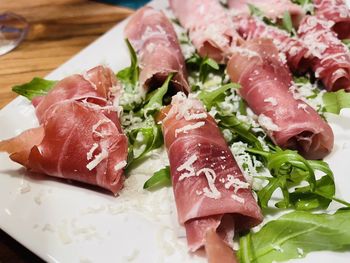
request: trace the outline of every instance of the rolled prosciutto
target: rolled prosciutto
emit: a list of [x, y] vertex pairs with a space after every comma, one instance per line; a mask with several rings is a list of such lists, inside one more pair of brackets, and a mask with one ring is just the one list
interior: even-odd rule
[[285, 12], [289, 12], [291, 18], [294, 25], [297, 26], [304, 16], [305, 14], [304, 10], [298, 5], [293, 3], [289, 0], [263, 0], [265, 1], [259, 0], [228, 0], [228, 5], [230, 9], [235, 13], [233, 14], [238, 14], [243, 15], [241, 14], [249, 15], [250, 13], [249, 4], [254, 6], [263, 12], [264, 16], [274, 21], [282, 19]]
[[281, 58], [285, 58], [281, 62], [286, 62], [290, 69], [294, 72], [302, 73], [306, 71], [311, 65], [312, 57], [308, 48], [302, 41], [295, 37], [291, 37], [286, 31], [279, 29], [273, 26], [270, 26], [266, 24], [259, 19], [253, 17], [247, 16], [234, 16], [234, 22], [239, 33], [245, 40], [250, 40], [262, 38], [266, 38], [271, 39], [277, 48], [280, 53]]
[[34, 98], [32, 102], [36, 109], [36, 115], [40, 123], [43, 123], [46, 119], [47, 112], [49, 112], [50, 107], [54, 107], [58, 103], [68, 100], [73, 100], [89, 102], [98, 105], [105, 106], [109, 105], [112, 110], [113, 100], [115, 97], [119, 97], [119, 89], [117, 81], [112, 70], [106, 67], [98, 66], [89, 70], [82, 74], [76, 74], [65, 78], [57, 83], [47, 95]]
[[117, 101], [119, 94], [118, 86], [115, 86], [117, 82], [110, 69], [97, 67], [82, 75], [75, 75], [68, 77], [57, 83], [55, 87], [45, 96], [37, 99], [36, 113], [41, 125], [36, 128], [25, 131], [21, 134], [11, 139], [0, 141], [0, 151], [9, 153], [12, 160], [21, 164], [30, 171], [56, 177], [69, 179], [101, 187], [115, 194], [122, 188], [124, 180], [123, 169], [126, 165], [128, 146], [127, 137], [122, 131], [118, 114], [115, 110], [115, 103], [112, 99]]
[[140, 85], [145, 88], [140, 91], [144, 93], [148, 90], [160, 87], [171, 72], [177, 74], [172, 78], [171, 83], [178, 91], [189, 92], [189, 86], [187, 82], [187, 76], [184, 58], [178, 41], [177, 36], [171, 23], [162, 11], [156, 10], [150, 7], [143, 7], [134, 14], [127, 25], [124, 33], [126, 38], [130, 41], [138, 56], [141, 70], [140, 75]]
[[239, 44], [242, 40], [236, 31], [234, 25], [227, 12], [217, 0], [169, 0], [170, 6], [175, 15], [179, 20], [183, 27], [188, 30], [190, 39], [200, 55], [203, 57], [207, 56], [215, 60], [219, 63], [224, 63], [232, 52], [232, 49]]
[[[262, 221], [262, 215], [260, 209], [252, 195], [250, 187], [243, 176], [215, 121], [205, 110], [201, 102], [195, 99], [188, 99], [182, 92], [174, 96], [170, 107], [163, 113], [165, 117], [162, 122], [162, 126], [165, 144], [170, 162], [172, 182], [178, 214], [179, 223], [185, 226], [190, 251], [195, 251], [204, 246], [209, 257], [214, 260], [209, 262], [232, 262], [233, 252], [228, 246], [232, 240], [235, 231], [244, 230], [257, 225]], [[227, 257], [232, 259], [228, 261], [222, 261]]]
[[334, 22], [332, 28], [337, 34], [338, 38], [343, 39], [350, 38], [350, 10], [345, 0], [313, 0], [314, 5], [315, 9], [315, 15], [321, 19]]
[[312, 68], [317, 78], [321, 79], [324, 85], [328, 91], [335, 91], [341, 89], [345, 89], [346, 91], [350, 91], [350, 53], [348, 48], [337, 38], [336, 34], [331, 29], [334, 23], [335, 22], [322, 20], [314, 16], [306, 16], [303, 20], [298, 31], [298, 34], [300, 38], [309, 48], [313, 57]]
[[278, 146], [297, 150], [304, 156], [309, 159], [320, 159], [324, 157], [332, 150], [334, 141], [334, 136], [331, 128], [319, 115], [312, 107], [300, 100], [295, 99], [292, 93], [289, 89], [292, 85], [292, 79], [287, 67], [282, 64], [278, 57], [278, 52], [271, 40], [263, 39], [265, 40], [257, 40], [247, 41], [242, 47], [254, 52], [253, 55], [248, 56], [242, 53], [234, 53], [226, 67], [232, 81], [241, 84], [240, 94], [258, 117], [258, 121], [262, 127], [264, 127], [270, 137]]

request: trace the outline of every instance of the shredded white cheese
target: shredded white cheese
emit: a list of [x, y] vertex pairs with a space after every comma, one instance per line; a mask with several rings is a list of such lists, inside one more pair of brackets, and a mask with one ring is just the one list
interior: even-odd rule
[[94, 151], [98, 148], [98, 144], [96, 143], [94, 143], [91, 148], [87, 153], [87, 160], [88, 160], [92, 159]]
[[100, 152], [98, 155], [96, 155], [94, 159], [86, 165], [87, 169], [91, 171], [93, 169], [102, 161], [106, 158], [108, 157], [108, 151], [106, 149], [102, 148], [101, 154]]
[[202, 173], [204, 173], [206, 177], [208, 183], [208, 187], [203, 188], [203, 192], [205, 196], [210, 197], [208, 198], [218, 199], [222, 196], [221, 195], [220, 191], [216, 188], [215, 184], [215, 180], [217, 176], [214, 170], [209, 168], [203, 168], [197, 172], [197, 176], [198, 176]]
[[199, 122], [197, 122], [193, 124], [190, 124], [186, 125], [183, 127], [175, 130], [175, 136], [176, 138], [178, 134], [182, 132], [185, 133], [189, 132], [188, 131], [196, 129], [201, 127], [205, 125], [205, 122], [203, 121]]
[[195, 171], [193, 166], [192, 166], [197, 160], [198, 158], [195, 154], [191, 156], [187, 161], [177, 168], [177, 171], [180, 172], [185, 170], [188, 173], [184, 173], [179, 177], [179, 181], [180, 181], [186, 178], [193, 176], [195, 176]]
[[127, 162], [124, 160], [120, 162], [115, 165], [114, 170], [117, 171], [118, 171], [124, 168], [125, 166], [126, 168]]
[[272, 119], [263, 114], [260, 114], [258, 118], [258, 121], [260, 125], [268, 131], [278, 131], [281, 129], [274, 123], [273, 123]]

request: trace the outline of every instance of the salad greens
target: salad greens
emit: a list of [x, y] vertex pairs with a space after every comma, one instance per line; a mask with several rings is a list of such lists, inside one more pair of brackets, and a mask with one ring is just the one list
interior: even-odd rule
[[[271, 176], [259, 176], [255, 178], [266, 181], [265, 185], [262, 189], [256, 190], [258, 197], [259, 203], [262, 208], [268, 208], [273, 195], [278, 189], [282, 192], [283, 198], [274, 205], [279, 208], [292, 208], [300, 210], [309, 210], [314, 209], [327, 208], [332, 200], [337, 201], [349, 207], [350, 204], [334, 197], [335, 193], [335, 188], [333, 174], [329, 168], [328, 164], [322, 161], [315, 161], [307, 160], [300, 155], [296, 151], [288, 150], [283, 150], [267, 140], [265, 148], [259, 137], [259, 133], [253, 132], [252, 127], [247, 123], [237, 118], [237, 114], [241, 114], [237, 106], [237, 112], [227, 112], [221, 105], [227, 97], [234, 95], [236, 96], [237, 84], [226, 84], [213, 91], [201, 91], [198, 96], [209, 111], [215, 106], [216, 112], [215, 117], [217, 120], [220, 128], [231, 131], [233, 140], [229, 143], [244, 141], [249, 146], [244, 150], [251, 155], [257, 156], [259, 160], [269, 171]], [[315, 178], [318, 173], [323, 175], [319, 178]], [[303, 185], [307, 182], [307, 186]]]
[[340, 113], [341, 109], [346, 108], [350, 108], [350, 93], [348, 93], [343, 90], [339, 90], [335, 92], [328, 92], [323, 95], [323, 99], [325, 106], [325, 110], [328, 112], [338, 114]]
[[278, 262], [305, 257], [309, 252], [325, 250], [341, 251], [350, 247], [350, 209], [342, 209], [333, 214], [321, 213], [323, 214], [314, 214], [309, 212], [297, 211], [286, 214], [275, 220], [269, 222], [259, 231], [255, 233], [251, 232], [240, 238], [240, 248], [238, 254], [241, 263], [265, 263]]
[[170, 168], [169, 166], [165, 166], [167, 167], [163, 168], [156, 172], [154, 174], [151, 178], [146, 181], [143, 187], [144, 189], [151, 190], [157, 189], [166, 186], [171, 186]]
[[124, 84], [124, 88], [129, 92], [134, 90], [137, 85], [137, 83], [139, 79], [139, 68], [136, 53], [128, 39], [125, 39], [129, 52], [131, 60], [131, 64], [130, 66], [125, 68], [117, 73], [117, 78]]
[[21, 85], [17, 85], [12, 88], [12, 91], [29, 99], [30, 100], [38, 96], [43, 96], [47, 94], [50, 90], [57, 82], [57, 81], [46, 80], [41, 78], [35, 77], [29, 82]]

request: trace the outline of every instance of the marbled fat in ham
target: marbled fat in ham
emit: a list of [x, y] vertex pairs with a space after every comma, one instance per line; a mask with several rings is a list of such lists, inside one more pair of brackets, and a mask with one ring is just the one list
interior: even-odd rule
[[350, 38], [350, 10], [345, 0], [313, 0], [314, 5], [315, 9], [315, 15], [321, 19], [334, 22], [332, 28], [337, 34], [338, 38], [342, 39], [346, 39]]
[[219, 63], [225, 62], [230, 55], [233, 48], [239, 44], [242, 40], [236, 31], [232, 22], [227, 12], [220, 4], [217, 0], [193, 0], [189, 1], [185, 0], [169, 0], [170, 6], [175, 15], [179, 20], [183, 27], [188, 30], [190, 39], [200, 55], [203, 57], [207, 56], [215, 60]]
[[228, 5], [234, 14], [238, 14], [243, 15], [241, 14], [249, 15], [250, 13], [249, 4], [253, 5], [263, 12], [264, 16], [274, 21], [282, 19], [285, 12], [289, 12], [292, 19], [294, 25], [297, 26], [305, 14], [302, 8], [298, 5], [293, 3], [289, 0], [232, 0], [228, 0]]
[[286, 32], [273, 26], [269, 26], [262, 21], [260, 19], [244, 15], [240, 16], [234, 16], [234, 22], [239, 33], [245, 40], [251, 40], [261, 38], [266, 38], [271, 39], [277, 48], [280, 53], [285, 56], [287, 64], [292, 71], [300, 73], [304, 72], [311, 66], [312, 56], [308, 48], [302, 41], [295, 37], [292, 37]]
[[176, 73], [171, 82], [176, 89], [188, 93], [189, 91], [189, 86], [186, 79], [187, 77], [185, 62], [176, 34], [172, 25], [168, 18], [162, 12], [149, 7], [143, 7], [136, 12], [132, 17], [125, 29], [125, 37], [129, 39], [139, 58], [141, 70], [140, 75], [140, 83], [144, 88], [141, 92], [145, 93], [147, 90], [157, 88], [161, 86], [170, 73]]
[[321, 79], [324, 85], [328, 91], [335, 91], [341, 89], [345, 89], [346, 91], [350, 91], [350, 53], [348, 48], [337, 38], [336, 34], [331, 29], [335, 22], [322, 20], [314, 16], [306, 16], [303, 20], [298, 31], [299, 38], [309, 47], [313, 57], [312, 68], [317, 78]]
[[280, 147], [295, 149], [307, 158], [314, 159], [320, 159], [324, 157], [332, 150], [334, 141], [334, 136], [331, 128], [318, 114], [314, 109], [302, 101], [294, 98], [290, 88], [292, 84], [292, 79], [288, 68], [284, 66], [278, 58], [278, 52], [271, 40], [264, 39], [248, 41], [241, 47], [256, 53], [256, 56], [248, 56], [238, 52], [232, 55], [227, 67], [228, 74], [233, 82], [238, 82], [241, 86], [240, 93], [254, 113], [258, 115], [258, 120], [261, 126], [265, 128], [273, 141]]
[[[188, 244], [191, 251], [195, 251], [205, 245], [208, 254], [214, 255], [217, 251], [214, 246], [216, 238], [212, 236], [211, 230], [230, 244], [235, 231], [247, 229], [261, 223], [262, 215], [260, 209], [252, 195], [250, 187], [246, 182], [228, 146], [215, 121], [204, 109], [200, 101], [186, 98], [183, 93], [179, 93], [173, 97], [171, 105], [162, 122], [162, 126], [165, 144], [170, 162], [173, 189], [180, 223], [184, 225], [186, 229]], [[224, 262], [217, 258], [215, 262]], [[221, 247], [223, 252], [228, 250]]]

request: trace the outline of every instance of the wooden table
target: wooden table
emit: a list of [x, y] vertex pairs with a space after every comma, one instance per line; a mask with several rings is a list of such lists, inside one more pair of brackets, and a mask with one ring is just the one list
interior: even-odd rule
[[[25, 17], [31, 26], [29, 33], [26, 39], [21, 45], [11, 52], [3, 56], [0, 56], [0, 109], [16, 97], [16, 94], [11, 91], [12, 86], [30, 81], [35, 76], [43, 77], [56, 68], [100, 36], [117, 23], [132, 13], [132, 10], [91, 1], [81, 0], [4, 0], [0, 0], [0, 13], [10, 11]], [[2, 231], [0, 231], [0, 262], [41, 262], [41, 260]]]
[[0, 0], [0, 13], [6, 11], [10, 11], [25, 17], [31, 25], [29, 33], [26, 39], [21, 45], [11, 52], [3, 56], [0, 56], [0, 109], [17, 96], [11, 90], [12, 86], [30, 81], [35, 76], [43, 77], [56, 68], [104, 33], [119, 21], [133, 12], [129, 9], [86, 0]]

